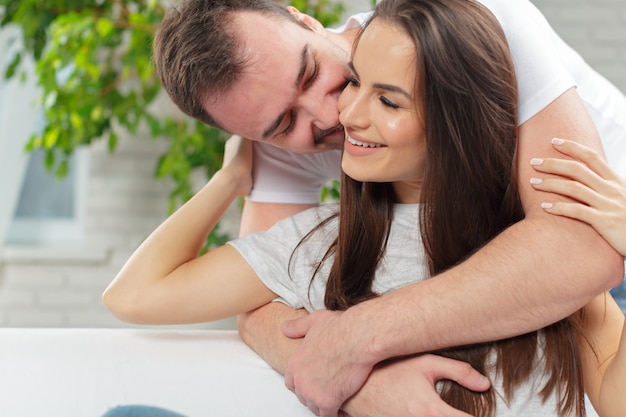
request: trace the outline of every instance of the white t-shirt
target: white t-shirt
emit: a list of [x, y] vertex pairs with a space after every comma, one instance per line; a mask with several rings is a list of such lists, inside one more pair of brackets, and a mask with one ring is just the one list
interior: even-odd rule
[[[322, 266], [311, 283], [311, 279], [317, 265], [336, 236], [338, 217], [326, 224], [309, 239], [298, 245], [303, 237], [323, 220], [337, 211], [337, 204], [319, 206], [278, 222], [268, 231], [254, 233], [233, 241], [229, 242], [244, 258], [265, 285], [279, 296], [279, 300], [295, 308], [304, 308], [310, 312], [324, 308], [324, 292], [333, 258], [329, 258]], [[376, 272], [376, 277], [372, 286], [375, 293], [384, 294], [411, 283], [423, 280], [429, 276], [422, 242], [420, 238], [418, 215], [418, 205], [396, 204], [386, 253]], [[536, 417], [556, 417], [556, 399], [553, 395], [543, 404], [539, 392], [546, 382], [542, 362], [538, 362], [533, 376], [516, 390], [513, 400], [506, 405], [502, 395], [496, 395], [497, 417], [531, 416]], [[502, 379], [492, 371], [488, 376], [497, 392], [503, 393]], [[596, 415], [589, 405], [588, 416]], [[539, 351], [538, 358], [543, 357]], [[541, 351], [541, 342], [538, 347]]]
[[[626, 97], [619, 90], [593, 69], [570, 47], [556, 34], [539, 10], [527, 0], [479, 0], [497, 17], [507, 36], [518, 79], [519, 105], [519, 123], [523, 123], [539, 112], [572, 86], [576, 87], [600, 134], [609, 163], [619, 174], [626, 178]], [[312, 204], [319, 203], [320, 188], [329, 181], [339, 177], [341, 156], [341, 151], [331, 151], [312, 154], [297, 154], [265, 144], [254, 142], [254, 184], [251, 194], [247, 197], [250, 201], [267, 202]], [[353, 15], [339, 31], [355, 27], [364, 23], [371, 13]]]

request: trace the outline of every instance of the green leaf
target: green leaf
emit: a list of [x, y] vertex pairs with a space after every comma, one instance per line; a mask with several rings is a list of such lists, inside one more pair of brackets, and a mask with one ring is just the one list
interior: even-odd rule
[[[132, 135], [144, 124], [152, 137], [166, 139], [170, 145], [155, 163], [155, 178], [172, 180], [168, 212], [172, 212], [193, 195], [190, 179], [192, 171], [200, 169], [209, 177], [221, 167], [224, 141], [228, 136], [223, 132], [187, 118], [177, 120], [154, 113], [153, 104], [163, 90], [152, 63], [151, 46], [154, 31], [163, 17], [165, 10], [159, 0], [118, 0], [114, 1], [92, 0], [0, 0], [0, 28], [10, 24], [20, 26], [26, 50], [13, 57], [4, 74], [7, 79], [19, 76], [23, 79], [27, 74], [19, 69], [27, 54], [35, 60], [37, 81], [41, 89], [40, 102], [44, 112], [46, 125], [41, 134], [32, 136], [25, 148], [29, 151], [45, 149], [44, 166], [64, 177], [70, 168], [68, 159], [78, 146], [100, 140], [107, 140], [108, 149], [113, 152], [117, 149], [119, 138], [110, 126], [115, 126], [125, 129]], [[295, 0], [290, 3], [327, 25], [337, 22], [344, 7], [338, 0]], [[217, 228], [208, 238], [205, 246], [224, 242], [224, 236]], [[325, 195], [332, 197], [337, 192], [331, 188]]]
[[61, 132], [59, 128], [58, 127], [56, 128], [52, 128], [46, 131], [43, 138], [43, 147], [48, 150], [52, 150], [57, 144], [57, 141]]
[[103, 18], [96, 20], [96, 29], [98, 33], [98, 35], [102, 37], [106, 37], [110, 35], [110, 33], [114, 30], [114, 26], [111, 20]]
[[18, 68], [22, 58], [22, 54], [18, 53], [14, 57], [11, 62], [8, 66], [5, 72], [5, 78], [10, 78], [14, 76], [17, 68]]
[[66, 177], [69, 169], [69, 163], [67, 159], [65, 159], [58, 165], [56, 171], [55, 175], [57, 179], [61, 179]]
[[117, 147], [118, 141], [119, 140], [118, 136], [114, 131], [110, 131], [110, 132], [108, 140], [108, 148], [109, 152], [114, 152]]

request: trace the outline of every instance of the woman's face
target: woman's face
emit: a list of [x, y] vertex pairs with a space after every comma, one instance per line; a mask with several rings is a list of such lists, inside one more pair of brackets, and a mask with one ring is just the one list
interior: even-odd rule
[[365, 182], [395, 182], [394, 187], [400, 201], [404, 203], [414, 203], [418, 201], [426, 154], [426, 141], [423, 125], [414, 91], [416, 54], [413, 42], [404, 32], [378, 19], [374, 19], [362, 34], [351, 61], [352, 75], [339, 100], [340, 120], [347, 132], [341, 168], [353, 179]]

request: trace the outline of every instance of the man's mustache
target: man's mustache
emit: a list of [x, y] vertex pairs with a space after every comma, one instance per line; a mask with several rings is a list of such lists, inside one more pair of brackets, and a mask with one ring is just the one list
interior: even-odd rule
[[314, 142], [317, 146], [323, 142], [324, 137], [339, 130], [343, 130], [343, 125], [339, 124], [331, 128], [323, 130], [314, 135]]

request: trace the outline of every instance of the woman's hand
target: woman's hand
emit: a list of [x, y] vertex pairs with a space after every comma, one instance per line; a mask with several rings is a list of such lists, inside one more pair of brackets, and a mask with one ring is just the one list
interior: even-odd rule
[[233, 135], [225, 142], [224, 157], [222, 167], [220, 171], [224, 174], [228, 174], [236, 185], [237, 195], [241, 196], [245, 196], [249, 194], [252, 188], [253, 181], [252, 176], [252, 171], [253, 151], [252, 142], [237, 135]]
[[619, 253], [626, 257], [626, 181], [615, 173], [598, 153], [582, 145], [572, 141], [556, 138], [551, 141], [555, 149], [575, 160], [553, 158], [543, 159], [533, 158], [530, 163], [537, 172], [556, 175], [560, 177], [538, 178], [532, 178], [531, 183], [535, 189], [558, 194], [571, 198], [575, 202], [544, 202], [542, 206], [546, 212], [556, 215], [573, 218], [587, 223], [594, 227]]

